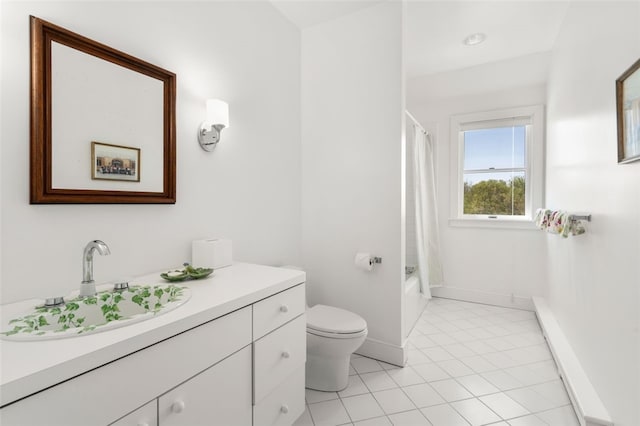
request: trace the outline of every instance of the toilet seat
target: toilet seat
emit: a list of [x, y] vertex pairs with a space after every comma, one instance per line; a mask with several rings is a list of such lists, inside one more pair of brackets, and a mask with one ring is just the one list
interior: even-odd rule
[[368, 331], [366, 329], [356, 333], [338, 333], [324, 332], [307, 328], [307, 333], [321, 337], [333, 339], [354, 339], [359, 337], [366, 336]]
[[348, 311], [339, 308], [323, 305], [316, 305], [306, 311], [307, 317], [307, 332], [319, 336], [331, 338], [356, 338], [367, 334], [367, 325], [365, 320], [358, 315]]

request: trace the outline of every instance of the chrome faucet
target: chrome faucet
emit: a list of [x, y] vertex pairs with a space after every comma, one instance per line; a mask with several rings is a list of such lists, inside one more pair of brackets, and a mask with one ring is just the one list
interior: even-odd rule
[[95, 282], [93, 278], [93, 257], [95, 250], [101, 255], [111, 255], [110, 251], [107, 245], [102, 240], [90, 241], [84, 248], [83, 257], [83, 279], [81, 283], [79, 297], [87, 297], [94, 296], [96, 292]]

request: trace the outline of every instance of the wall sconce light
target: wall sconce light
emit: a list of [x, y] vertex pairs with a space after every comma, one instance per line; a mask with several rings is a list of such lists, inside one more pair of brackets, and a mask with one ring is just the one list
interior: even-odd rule
[[229, 108], [226, 102], [216, 99], [210, 99], [206, 101], [206, 120], [201, 123], [198, 135], [198, 140], [203, 150], [211, 152], [220, 140], [222, 128], [223, 129], [229, 126]]

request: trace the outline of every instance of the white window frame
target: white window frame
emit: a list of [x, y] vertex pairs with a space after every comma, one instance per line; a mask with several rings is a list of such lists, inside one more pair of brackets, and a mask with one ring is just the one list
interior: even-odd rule
[[[451, 214], [449, 224], [454, 226], [529, 229], [535, 229], [533, 217], [536, 208], [542, 207], [543, 202], [544, 166], [544, 105], [534, 105], [467, 114], [456, 115], [451, 117], [450, 131], [451, 190], [450, 204]], [[525, 174], [526, 178], [525, 195], [525, 216], [489, 215], [471, 215], [463, 213], [464, 181], [464, 135], [462, 129], [472, 127], [476, 123], [482, 128], [482, 122], [513, 120], [521, 121], [528, 118], [531, 123], [530, 131], [527, 131], [525, 153]]]

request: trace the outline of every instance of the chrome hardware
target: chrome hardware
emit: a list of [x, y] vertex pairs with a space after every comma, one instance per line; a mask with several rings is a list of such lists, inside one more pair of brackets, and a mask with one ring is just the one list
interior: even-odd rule
[[585, 220], [589, 222], [591, 222], [591, 215], [589, 214], [585, 215], [573, 214], [569, 216], [569, 220], [574, 221], [581, 220]]
[[56, 306], [60, 306], [64, 305], [64, 297], [49, 297], [45, 299], [44, 300], [44, 305], [41, 305], [45, 308], [55, 308]]
[[129, 285], [128, 282], [119, 282], [114, 284], [113, 291], [119, 292], [117, 291], [123, 291], [129, 289]]
[[203, 122], [199, 130], [198, 135], [198, 140], [201, 147], [206, 151], [211, 152], [217, 145], [220, 139], [221, 135], [221, 130], [226, 127], [223, 125], [214, 125], [208, 126]]
[[90, 297], [95, 295], [96, 293], [95, 283], [93, 277], [93, 257], [95, 250], [101, 255], [110, 255], [110, 251], [107, 245], [103, 241], [97, 240], [90, 241], [85, 247], [83, 254], [83, 279], [80, 286], [79, 297]]

